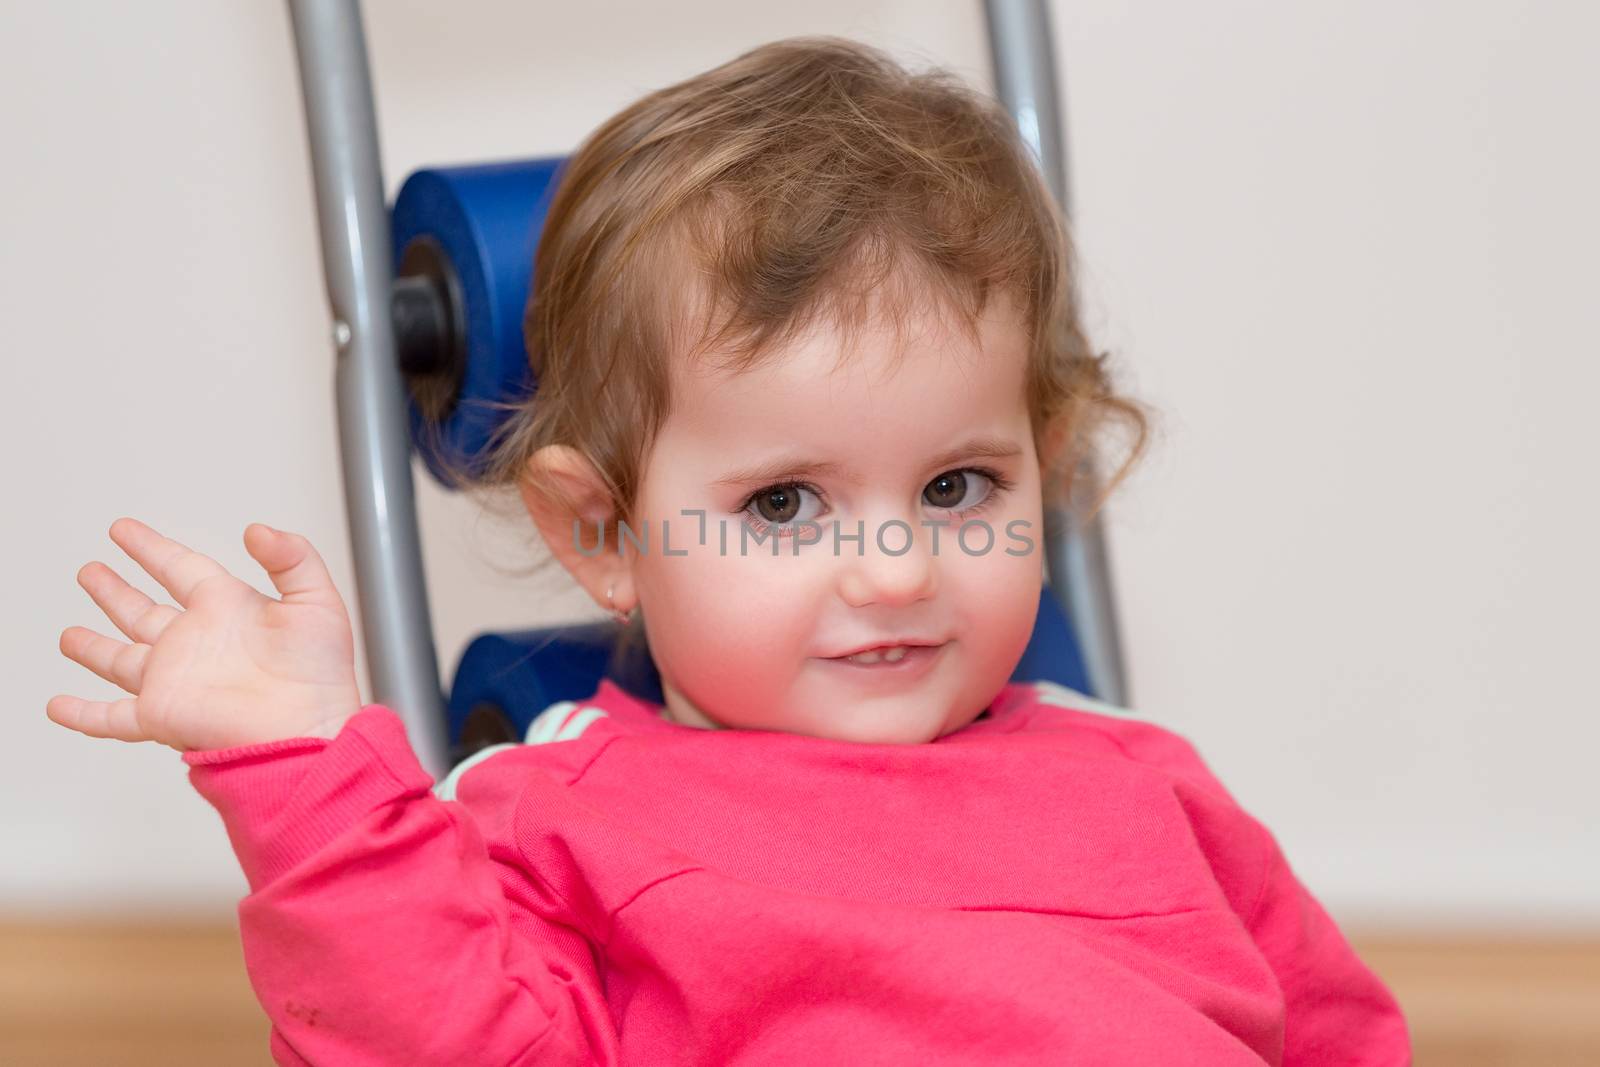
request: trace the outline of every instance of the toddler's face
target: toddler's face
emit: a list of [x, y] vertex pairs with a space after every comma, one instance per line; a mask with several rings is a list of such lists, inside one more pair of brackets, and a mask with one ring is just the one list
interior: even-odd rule
[[[850, 358], [834, 370], [845, 337], [832, 327], [817, 327], [761, 366], [740, 375], [716, 370], [711, 359], [677, 369], [670, 412], [646, 463], [633, 526], [648, 528], [648, 549], [632, 557], [632, 578], [672, 719], [690, 725], [780, 731], [859, 742], [922, 743], [970, 723], [1006, 683], [1031, 636], [1042, 578], [1041, 485], [1024, 390], [1027, 336], [1012, 302], [991, 299], [974, 343], [958, 326], [930, 313], [914, 318], [903, 332], [904, 360], [893, 368], [895, 331], [882, 322], [859, 328]], [[846, 661], [847, 652], [902, 642], [921, 644], [896, 662], [891, 650], [877, 664]], [[660, 539], [665, 524], [671, 556]]]

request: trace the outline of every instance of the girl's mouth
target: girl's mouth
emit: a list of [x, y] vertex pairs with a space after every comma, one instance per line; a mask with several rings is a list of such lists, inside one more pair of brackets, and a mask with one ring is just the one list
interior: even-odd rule
[[822, 662], [835, 665], [853, 675], [908, 677], [923, 673], [932, 667], [948, 643], [938, 645], [892, 646], [844, 657], [826, 658]]

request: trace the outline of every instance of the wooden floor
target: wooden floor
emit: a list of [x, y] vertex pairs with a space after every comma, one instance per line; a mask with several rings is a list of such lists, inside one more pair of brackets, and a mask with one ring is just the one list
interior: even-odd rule
[[[0, 1063], [8, 1067], [104, 1067], [269, 1065], [266, 1022], [247, 983], [235, 929], [216, 925], [31, 924], [0, 922]], [[1600, 1064], [1600, 935], [1578, 940], [1492, 938], [1477, 934], [1458, 937], [1352, 936], [1359, 953], [1391, 987], [1407, 1011], [1419, 1067], [1595, 1067]]]
[[1418, 1067], [1600, 1067], [1600, 934], [1578, 939], [1491, 937], [1477, 934], [1455, 937], [1390, 935], [1350, 938], [1363, 959], [1389, 985], [1406, 1013]]
[[0, 1063], [8, 1067], [43, 1065], [154, 1067], [158, 1065], [272, 1065], [267, 1049], [268, 1025], [247, 981], [236, 928], [230, 925], [19, 924], [0, 924]]

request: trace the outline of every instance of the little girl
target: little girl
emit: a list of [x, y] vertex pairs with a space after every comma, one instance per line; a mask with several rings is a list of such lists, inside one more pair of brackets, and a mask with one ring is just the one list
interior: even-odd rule
[[624, 623], [641, 615], [665, 699], [655, 705], [607, 679], [589, 699], [546, 708], [522, 743], [483, 750], [434, 787], [392, 710], [360, 701], [348, 615], [321, 559], [305, 538], [252, 524], [244, 541], [282, 597], [264, 597], [215, 562], [127, 518], [109, 532], [178, 602], [159, 606], [96, 563], [78, 578], [131, 644], [72, 627], [60, 639], [64, 654], [135, 696], [110, 703], [55, 696], [50, 718], [91, 736], [160, 741], [184, 752], [194, 786], [220, 811], [251, 888], [239, 908], [245, 956], [281, 1064], [1407, 1064], [1409, 1041], [1396, 1003], [1297, 879], [1271, 833], [1238, 806], [1182, 737], [1055, 685], [1009, 682], [1033, 628], [1043, 574], [1042, 511], [1066, 495], [1097, 427], [1119, 417], [1145, 436], [1141, 408], [1111, 392], [1071, 304], [1070, 251], [1060, 217], [1005, 113], [946, 73], [909, 74], [878, 52], [835, 39], [774, 43], [635, 103], [596, 131], [569, 162], [542, 234], [525, 335], [540, 389], [499, 438], [479, 486], [515, 486], [555, 559]]

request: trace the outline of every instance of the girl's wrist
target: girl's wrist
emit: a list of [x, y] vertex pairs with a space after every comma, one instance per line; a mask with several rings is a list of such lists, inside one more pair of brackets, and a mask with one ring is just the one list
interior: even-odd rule
[[347, 722], [356, 715], [356, 711], [351, 711], [323, 720], [310, 730], [300, 736], [332, 740], [337, 737]]

